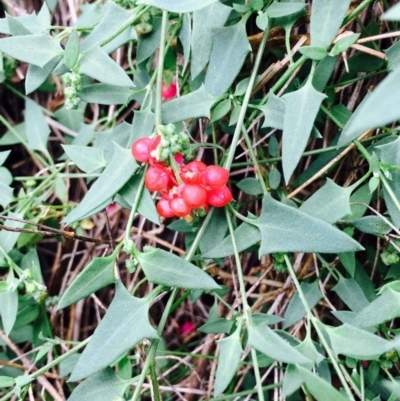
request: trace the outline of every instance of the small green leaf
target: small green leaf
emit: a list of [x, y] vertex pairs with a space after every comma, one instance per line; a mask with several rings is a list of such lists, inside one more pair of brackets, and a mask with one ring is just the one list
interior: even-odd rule
[[191, 289], [214, 290], [220, 288], [216, 282], [205, 272], [196, 266], [173, 254], [160, 249], [154, 249], [149, 252], [141, 253], [136, 255], [147, 279], [151, 282], [167, 286]]
[[248, 328], [248, 344], [262, 353], [275, 360], [288, 363], [298, 363], [302, 364], [311, 362], [310, 360], [304, 356], [287, 342], [267, 326], [267, 324], [250, 324]]
[[312, 195], [309, 199], [300, 206], [299, 210], [319, 219], [326, 221], [328, 223], [333, 224], [346, 215], [351, 213], [350, 204], [350, 196], [352, 191], [352, 187], [343, 188], [334, 183], [335, 182], [328, 178], [326, 184]]
[[[239, 252], [243, 251], [255, 244], [259, 242], [261, 238], [260, 230], [252, 224], [246, 223], [242, 223], [234, 232], [237, 247]], [[223, 258], [234, 254], [231, 236], [229, 234], [225, 239], [213, 247], [213, 248], [201, 256], [206, 259], [212, 259]]]
[[276, 168], [274, 168], [271, 172], [270, 170], [269, 179], [269, 184], [271, 188], [272, 189], [276, 190], [279, 186], [282, 178], [280, 171]]
[[356, 33], [344, 37], [339, 40], [333, 47], [330, 52], [331, 57], [332, 56], [336, 56], [345, 51], [357, 41], [360, 35], [359, 32], [357, 35]]
[[150, 305], [150, 300], [145, 298], [135, 298], [128, 292], [122, 283], [118, 281], [116, 284], [116, 291], [115, 296], [104, 317], [96, 329], [73, 371], [69, 380], [70, 382], [81, 380], [96, 373], [105, 368], [114, 362], [137, 343], [145, 338], [158, 338], [157, 333], [149, 322], [148, 313]]
[[216, 30], [209, 64], [205, 80], [205, 87], [210, 94], [214, 96], [221, 96], [227, 91], [238, 74], [242, 66], [247, 55], [251, 49], [247, 36], [245, 24], [240, 21], [238, 24]]
[[78, 60], [80, 50], [79, 37], [77, 30], [73, 30], [72, 34], [70, 36], [65, 48], [64, 57], [64, 62], [67, 67], [72, 70], [75, 66]]
[[311, 83], [307, 82], [302, 88], [294, 92], [289, 93], [283, 96], [285, 103], [285, 110], [282, 143], [282, 159], [284, 178], [287, 183], [298, 163], [305, 148], [314, 124], [315, 119], [322, 102], [326, 97], [324, 94], [315, 90]]
[[71, 212], [65, 218], [64, 222], [68, 225], [85, 217], [106, 202], [123, 187], [136, 170], [139, 167], [132, 157], [130, 150], [121, 148], [118, 144], [114, 144], [114, 152], [111, 160], [109, 164], [105, 169], [97, 180], [86, 194], [81, 203]]
[[198, 328], [198, 330], [204, 333], [211, 334], [229, 333], [231, 331], [233, 324], [233, 322], [224, 318], [217, 318], [217, 319], [210, 322], [208, 322]]
[[270, 18], [279, 18], [288, 16], [294, 14], [296, 14], [303, 9], [304, 9], [305, 5], [304, 1], [299, 1], [285, 2], [281, 2], [275, 1], [267, 8], [266, 12]]
[[5, 292], [0, 292], [0, 314], [5, 332], [8, 337], [15, 323], [17, 315], [18, 307], [18, 294], [17, 290], [9, 290]]
[[77, 165], [79, 169], [89, 174], [99, 169], [104, 168], [107, 164], [104, 158], [104, 153], [102, 149], [94, 147], [74, 145], [61, 145], [69, 158]]
[[264, 122], [262, 128], [266, 127], [270, 127], [283, 130], [284, 126], [285, 106], [285, 99], [277, 97], [274, 93], [270, 91], [268, 96], [268, 100], [266, 104], [258, 107], [264, 114]]
[[190, 14], [186, 12], [183, 16], [182, 25], [180, 29], [178, 37], [182, 45], [183, 50], [184, 62], [182, 73], [183, 74], [186, 69], [188, 64], [190, 60], [190, 47], [192, 35], [191, 18]]
[[381, 17], [381, 19], [387, 20], [398, 21], [400, 20], [400, 4], [395, 4], [395, 5], [385, 12]]
[[127, 104], [130, 98], [133, 94], [132, 89], [125, 87], [113, 85], [102, 83], [84, 86], [77, 94], [80, 99], [86, 102], [91, 103], [110, 105], [119, 104]]
[[355, 251], [364, 249], [360, 245], [350, 237], [331, 225], [319, 219], [309, 216], [301, 211], [274, 200], [271, 196], [267, 195], [263, 200], [262, 212], [259, 218], [254, 221], [254, 225], [258, 227], [261, 233], [261, 244], [259, 255], [260, 256], [270, 253], [283, 252], [312, 252], [333, 253]]
[[217, 105], [213, 111], [212, 116], [211, 122], [214, 122], [219, 120], [226, 116], [229, 112], [231, 108], [231, 101], [230, 99], [226, 99]]
[[132, 81], [120, 65], [118, 64], [111, 58], [97, 45], [82, 53], [79, 68], [80, 73], [85, 74], [103, 83], [113, 85], [130, 88], [135, 86]]
[[294, 392], [300, 388], [304, 381], [304, 379], [300, 372], [295, 365], [293, 365], [289, 364], [286, 369], [285, 372], [283, 380], [282, 391], [282, 396], [287, 397], [294, 393]]
[[369, 302], [365, 295], [363, 291], [354, 278], [346, 279], [340, 276], [338, 283], [332, 289], [332, 291], [336, 292], [340, 299], [353, 311], [357, 312], [359, 311], [369, 304]]
[[168, 11], [178, 13], [186, 13], [195, 11], [211, 5], [217, 2], [219, 0], [204, 0], [200, 2], [197, 0], [138, 0], [135, 4], [144, 4], [148, 5]]
[[203, 85], [201, 88], [188, 94], [172, 100], [163, 104], [161, 109], [162, 113], [162, 121], [164, 124], [173, 123], [186, 120], [186, 119], [204, 117], [210, 118], [210, 110], [216, 99], [208, 93]]
[[256, 24], [259, 29], [263, 31], [268, 27], [269, 23], [269, 17], [267, 12], [266, 12], [259, 14], [256, 19]]
[[253, 178], [244, 178], [237, 183], [237, 187], [245, 193], [251, 195], [261, 195], [263, 192], [260, 184], [257, 179]]
[[[17, 242], [18, 238], [19, 238], [20, 234], [19, 232], [15, 232], [2, 230], [0, 232], [0, 245], [2, 249], [5, 253], [9, 253], [13, 248]], [[4, 224], [5, 226], [13, 228], [22, 228], [25, 224], [25, 223], [13, 220], [7, 219]], [[11, 218], [20, 220], [24, 218], [24, 214], [10, 212], [6, 215]], [[4, 256], [0, 252], [0, 259]]]
[[299, 48], [299, 52], [307, 57], [312, 60], [317, 61], [323, 60], [328, 54], [328, 53], [324, 47], [318, 46], [302, 46], [304, 47]]
[[376, 335], [345, 323], [337, 328], [332, 328], [323, 324], [323, 328], [328, 334], [332, 348], [336, 354], [340, 354], [357, 359], [366, 360], [371, 360], [376, 359], [391, 348], [390, 342]]
[[351, 0], [314, 0], [312, 4], [311, 15], [310, 33], [311, 37], [311, 45], [326, 48], [329, 46], [335, 37], [341, 25], [345, 15], [350, 5]]
[[29, 64], [26, 76], [25, 83], [25, 90], [26, 94], [30, 94], [41, 86], [47, 79], [57, 66], [61, 60], [62, 56], [57, 56], [51, 60], [45, 65], [42, 67], [37, 66], [33, 64]]
[[214, 397], [216, 397], [223, 393], [236, 373], [243, 352], [240, 335], [240, 328], [239, 326], [232, 335], [223, 339], [217, 341], [220, 348], [218, 363], [216, 374], [214, 390]]
[[34, 35], [29, 35], [10, 37], [0, 39], [0, 50], [12, 57], [27, 63], [36, 65], [43, 68], [48, 63], [57, 56], [62, 55], [63, 51], [60, 47], [56, 45], [48, 38], [47, 34], [32, 34]]
[[118, 377], [112, 369], [107, 367], [85, 380], [76, 387], [67, 401], [113, 401], [117, 396], [122, 396], [129, 383]]
[[369, 234], [378, 235], [384, 235], [389, 233], [393, 229], [389, 225], [378, 216], [366, 216], [359, 219], [354, 220], [350, 221], [353, 226], [362, 232]]
[[14, 379], [13, 377], [5, 376], [0, 376], [0, 388], [5, 388], [13, 386], [15, 383]]
[[[297, 291], [296, 291], [294, 295], [290, 301], [285, 313], [284, 318], [284, 322], [283, 329], [285, 329], [296, 323], [300, 320], [306, 315], [306, 311]], [[322, 295], [317, 281], [311, 283], [301, 282], [301, 288], [305, 296], [308, 305], [312, 310], [322, 297]]]
[[[221, 208], [217, 208], [213, 210], [213, 215], [211, 220], [207, 226], [203, 235], [200, 241], [199, 248], [203, 254], [214, 248], [216, 243], [218, 243], [226, 234], [228, 230], [228, 224], [226, 218], [225, 211]], [[193, 230], [193, 227], [190, 228]]]
[[111, 255], [104, 257], [94, 257], [92, 261], [81, 271], [63, 295], [57, 307], [58, 310], [62, 309], [88, 296], [102, 288], [116, 281], [114, 274], [114, 266], [117, 255], [115, 250]]
[[218, 2], [207, 6], [193, 13], [193, 29], [191, 41], [191, 48], [192, 52], [191, 63], [191, 77], [193, 81], [203, 70], [209, 60], [215, 35], [215, 30], [224, 26], [232, 9], [229, 7]]

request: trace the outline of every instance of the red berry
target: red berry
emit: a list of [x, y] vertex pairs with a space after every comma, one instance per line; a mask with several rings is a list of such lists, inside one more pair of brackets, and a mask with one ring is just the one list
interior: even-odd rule
[[159, 191], [167, 187], [170, 179], [170, 171], [166, 168], [155, 167], [151, 167], [146, 171], [145, 181], [145, 185], [148, 190], [155, 191]]
[[180, 176], [183, 182], [187, 184], [201, 184], [202, 182], [202, 174], [206, 169], [207, 167], [203, 162], [199, 161], [193, 161], [182, 167], [180, 172]]
[[196, 327], [194, 323], [190, 321], [182, 324], [179, 329], [180, 329], [180, 334], [183, 335], [188, 335], [192, 333], [196, 330]]
[[172, 99], [176, 96], [177, 92], [177, 86], [173, 81], [169, 86], [164, 80], [162, 83], [162, 89], [161, 91], [162, 97], [164, 100], [168, 100]]
[[185, 184], [184, 187], [182, 191], [182, 195], [181, 195], [185, 202], [187, 204], [193, 208], [195, 209], [201, 207], [205, 204], [207, 196], [207, 194], [206, 190], [202, 187], [198, 185]]
[[229, 177], [229, 171], [226, 169], [215, 165], [211, 165], [206, 168], [206, 169], [203, 174], [203, 179], [205, 184], [213, 189], [221, 188], [227, 184]]
[[179, 197], [174, 197], [170, 202], [170, 207], [175, 216], [180, 217], [184, 217], [190, 214], [191, 210], [191, 207], [185, 202], [183, 198]]
[[207, 193], [207, 204], [208, 202], [211, 206], [218, 207], [222, 207], [226, 205], [231, 202], [232, 198], [232, 194], [230, 190], [227, 186], [224, 186], [220, 188], [213, 189]]
[[160, 216], [167, 218], [173, 217], [174, 215], [174, 214], [171, 209], [169, 202], [167, 199], [161, 199], [157, 204], [156, 209], [157, 207], [157, 212], [158, 212]]
[[151, 144], [152, 140], [147, 137], [143, 137], [145, 138], [140, 138], [133, 143], [131, 149], [132, 156], [138, 161], [141, 162], [147, 163], [149, 160], [150, 154], [149, 145]]

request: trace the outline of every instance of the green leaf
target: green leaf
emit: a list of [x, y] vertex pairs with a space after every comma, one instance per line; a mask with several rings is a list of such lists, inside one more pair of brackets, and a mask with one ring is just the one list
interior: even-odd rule
[[8, 337], [15, 323], [17, 315], [18, 309], [18, 294], [17, 290], [9, 290], [5, 292], [0, 292], [0, 314], [5, 332]]
[[135, 4], [144, 4], [148, 5], [168, 11], [178, 13], [186, 13], [198, 10], [213, 4], [219, 0], [204, 0], [200, 2], [197, 0], [138, 0]]
[[[306, 315], [306, 311], [297, 291], [296, 291], [294, 295], [290, 301], [285, 313], [284, 318], [284, 322], [283, 329], [285, 329], [296, 323], [300, 320]], [[311, 283], [301, 282], [301, 288], [307, 301], [308, 305], [312, 310], [322, 297], [322, 295], [317, 281]]]
[[314, 124], [315, 119], [321, 104], [326, 96], [322, 93], [314, 89], [311, 82], [307, 82], [301, 89], [284, 95], [283, 99], [285, 102], [285, 110], [282, 143], [282, 162], [285, 181], [288, 182], [292, 174], [298, 163], [305, 148]]
[[106, 286], [115, 282], [114, 267], [115, 261], [119, 251], [114, 251], [111, 255], [104, 257], [94, 257], [90, 263], [81, 271], [63, 295], [57, 307], [58, 310], [62, 309], [85, 298], [93, 293]]
[[307, 57], [312, 60], [316, 61], [320, 61], [324, 59], [328, 54], [328, 53], [324, 47], [318, 46], [304, 46], [300, 48], [299, 49], [299, 53], [306, 56]]
[[264, 196], [261, 216], [253, 223], [260, 229], [261, 235], [261, 245], [259, 253], [260, 258], [264, 254], [279, 252], [310, 252], [333, 253], [355, 251], [364, 249], [356, 241], [336, 228], [323, 221], [310, 216], [301, 211], [274, 200], [270, 195]]
[[287, 342], [267, 326], [267, 324], [250, 324], [248, 328], [248, 344], [262, 353], [275, 360], [288, 363], [298, 363], [302, 364], [311, 362], [310, 360], [304, 356]]
[[352, 221], [351, 220], [351, 224], [360, 231], [368, 234], [379, 235], [384, 235], [389, 233], [393, 229], [389, 225], [378, 216], [366, 216]]
[[312, 2], [311, 17], [310, 31], [311, 39], [311, 45], [327, 48], [331, 43], [335, 37], [341, 25], [345, 15], [350, 5], [351, 0], [316, 0]]
[[120, 65], [118, 64], [111, 58], [98, 46], [95, 46], [81, 54], [81, 59], [79, 67], [79, 72], [95, 79], [103, 83], [118, 86], [131, 88], [135, 86], [132, 81]]
[[178, 37], [182, 45], [183, 50], [184, 62], [182, 73], [185, 71], [190, 60], [190, 46], [192, 33], [191, 22], [191, 17], [189, 13], [185, 13], [183, 16], [182, 25], [180, 29]]
[[293, 365], [289, 364], [286, 369], [285, 372], [283, 380], [282, 390], [282, 394], [285, 398], [292, 394], [297, 390], [300, 388], [304, 381], [304, 379], [300, 372], [295, 365]]
[[86, 102], [91, 103], [110, 105], [119, 104], [127, 104], [129, 100], [133, 93], [132, 89], [120, 86], [101, 83], [84, 86], [77, 94], [80, 99]]
[[208, 62], [210, 57], [216, 29], [223, 27], [231, 11], [231, 8], [218, 2], [217, 2], [193, 13], [193, 29], [191, 43], [192, 54], [191, 61], [191, 78], [193, 80], [201, 73]]
[[272, 189], [276, 190], [279, 186], [282, 178], [280, 171], [276, 168], [274, 168], [271, 172], [270, 170], [269, 179], [269, 184], [271, 188]]
[[389, 70], [393, 70], [397, 68], [400, 64], [400, 41], [395, 42], [392, 46], [385, 50], [384, 51], [387, 57], [388, 61], [388, 68]]
[[30, 94], [41, 86], [47, 79], [57, 66], [63, 56], [57, 56], [51, 60], [45, 65], [42, 67], [37, 66], [33, 64], [29, 64], [26, 76], [25, 83], [25, 90], [26, 94]]
[[212, 218], [206, 228], [203, 236], [200, 241], [199, 247], [202, 254], [206, 253], [210, 250], [214, 248], [216, 243], [218, 243], [226, 234], [228, 230], [228, 225], [226, 217], [225, 212], [222, 208], [215, 208], [213, 212]]
[[63, 148], [67, 155], [77, 166], [81, 170], [89, 174], [93, 172], [106, 166], [107, 164], [104, 158], [104, 153], [102, 149], [94, 147], [74, 145], [62, 145]]
[[13, 36], [31, 35], [34, 32], [32, 32], [28, 29], [16, 18], [8, 14], [6, 14], [6, 18], [8, 25], [9, 29], [9, 33]]
[[263, 31], [269, 26], [269, 17], [267, 12], [265, 12], [258, 15], [257, 14], [256, 20], [256, 24], [259, 29]]
[[[0, 245], [2, 249], [5, 253], [9, 253], [14, 247], [20, 235], [20, 232], [13, 232], [4, 230], [0, 230]], [[4, 224], [5, 226], [13, 228], [22, 228], [25, 224], [25, 223], [7, 219]], [[6, 215], [14, 219], [23, 219], [25, 215], [17, 213], [10, 212]], [[3, 257], [2, 253], [0, 251], [0, 257]]]
[[328, 178], [326, 184], [312, 195], [309, 199], [300, 206], [299, 210], [319, 219], [326, 221], [328, 223], [333, 224], [346, 215], [351, 213], [350, 204], [350, 196], [352, 191], [352, 187], [343, 188], [337, 185], [335, 182]]
[[333, 387], [330, 383], [313, 373], [301, 366], [297, 365], [295, 368], [299, 373], [300, 377], [302, 378], [311, 394], [315, 397], [317, 401], [346, 401], [349, 399], [343, 395]]
[[148, 252], [140, 253], [136, 255], [147, 279], [151, 282], [171, 287], [175, 287], [191, 289], [214, 290], [220, 288], [216, 282], [205, 272], [196, 266], [173, 254], [158, 248]]
[[[243, 251], [255, 244], [259, 242], [261, 238], [260, 230], [252, 224], [246, 223], [242, 223], [234, 232], [237, 247], [239, 252]], [[234, 254], [231, 236], [229, 234], [226, 238], [204, 254], [202, 256], [206, 259], [212, 259], [223, 258]]]
[[343, 253], [339, 253], [338, 255], [341, 263], [346, 270], [350, 275], [352, 277], [354, 277], [356, 265], [356, 260], [355, 253], [353, 252], [347, 252]]
[[65, 224], [70, 225], [70, 224], [83, 218], [107, 201], [123, 187], [136, 170], [139, 167], [132, 157], [129, 149], [124, 149], [114, 143], [114, 152], [111, 160], [109, 164], [105, 169], [97, 180], [91, 187], [81, 202], [73, 211], [68, 214], [64, 220]]
[[323, 325], [323, 330], [327, 331], [332, 348], [336, 354], [340, 354], [357, 359], [366, 360], [371, 360], [376, 359], [391, 348], [390, 342], [376, 335], [375, 335], [346, 323], [336, 328], [333, 328], [329, 326]]
[[208, 322], [198, 328], [198, 330], [204, 333], [211, 334], [229, 333], [231, 330], [233, 326], [233, 322], [224, 318], [218, 318], [210, 322]]
[[10, 154], [11, 152], [11, 150], [7, 150], [5, 151], [0, 151], [0, 166], [2, 166]]
[[355, 318], [354, 325], [361, 328], [366, 328], [378, 325], [390, 320], [400, 317], [400, 293], [389, 288], [388, 288], [377, 298], [361, 310], [358, 313]]
[[279, 316], [261, 313], [253, 313], [252, 316], [253, 322], [256, 324], [264, 323], [268, 325], [271, 325], [280, 323], [284, 321], [284, 319], [283, 318]]
[[400, 4], [395, 4], [395, 5], [385, 12], [381, 17], [381, 19], [388, 20], [399, 21], [400, 19]]
[[369, 304], [369, 302], [365, 295], [363, 291], [355, 279], [346, 279], [340, 276], [338, 283], [332, 289], [332, 291], [336, 292], [340, 299], [353, 311], [357, 312], [359, 311]]
[[14, 189], [7, 185], [1, 182], [0, 183], [0, 205], [4, 208], [6, 208], [14, 199], [14, 194], [13, 196]]
[[12, 57], [24, 62], [36, 65], [43, 68], [48, 63], [57, 56], [62, 55], [62, 49], [50, 40], [46, 34], [35, 34], [33, 35], [28, 35], [4, 38], [0, 39], [0, 50]]
[[[121, 204], [121, 206], [131, 209], [134, 203], [141, 179], [142, 174], [134, 174], [129, 180], [118, 193], [118, 194], [115, 200], [119, 203], [120, 199], [118, 195], [123, 198], [124, 204]], [[159, 216], [150, 193], [146, 188], [143, 188], [138, 208], [138, 212], [147, 219], [155, 224], [160, 225]]]
[[223, 339], [217, 341], [220, 348], [220, 352], [218, 360], [218, 364], [216, 374], [214, 390], [214, 397], [216, 397], [223, 393], [235, 375], [240, 363], [240, 360], [243, 352], [240, 335], [240, 328], [239, 326], [232, 335]]
[[69, 38], [65, 48], [64, 57], [64, 62], [67, 67], [72, 70], [75, 66], [78, 60], [80, 50], [79, 37], [77, 30], [73, 30], [73, 31]]
[[254, 178], [244, 178], [237, 183], [237, 187], [245, 193], [251, 195], [260, 195], [264, 192], [263, 191], [260, 184], [258, 180]]
[[48, 154], [47, 147], [47, 142], [51, 131], [45, 119], [43, 112], [41, 108], [37, 103], [27, 97], [25, 100], [25, 122], [26, 134], [28, 145], [31, 150], [38, 150], [42, 152], [47, 155]]
[[188, 94], [172, 100], [163, 104], [161, 109], [162, 115], [162, 121], [164, 124], [173, 123], [186, 120], [186, 119], [204, 117], [210, 118], [210, 110], [216, 99], [208, 93], [204, 86], [201, 86], [201, 88]]
[[144, 298], [135, 298], [128, 292], [122, 283], [118, 281], [116, 284], [116, 291], [115, 296], [104, 317], [96, 329], [73, 371], [69, 380], [70, 382], [81, 380], [105, 368], [114, 362], [137, 343], [145, 338], [157, 338], [158, 336], [156, 332], [149, 322], [148, 313], [151, 300]]
[[241, 22], [235, 25], [215, 30], [214, 35], [215, 33], [210, 60], [205, 80], [205, 87], [210, 94], [214, 96], [221, 96], [228, 90], [241, 69], [245, 59], [251, 48], [247, 36], [245, 23]]
[[265, 10], [270, 18], [278, 18], [285, 17], [290, 15], [295, 14], [304, 9], [305, 5], [304, 1], [282, 2], [275, 1]]
[[339, 140], [338, 146], [343, 146], [355, 139], [365, 131], [374, 128], [388, 124], [400, 119], [400, 111], [395, 107], [391, 106], [400, 102], [400, 92], [396, 89], [400, 78], [400, 69], [395, 69], [365, 98], [357, 108], [352, 117], [344, 128]]
[[0, 376], [0, 388], [5, 388], [9, 387], [14, 386], [15, 382], [13, 377], [5, 376]]
[[85, 380], [76, 387], [67, 401], [109, 401], [114, 400], [117, 396], [122, 396], [129, 383], [119, 378], [111, 368], [106, 368]]
[[360, 34], [355, 33], [344, 37], [338, 41], [336, 43], [331, 50], [330, 53], [331, 56], [336, 56], [345, 51], [359, 39]]
[[216, 106], [214, 110], [213, 110], [211, 122], [214, 122], [219, 120], [226, 116], [229, 112], [231, 108], [231, 100], [229, 99], [225, 99], [227, 100], [224, 100]]
[[283, 130], [284, 126], [285, 106], [285, 101], [281, 98], [277, 97], [274, 93], [270, 91], [268, 96], [268, 100], [266, 104], [258, 107], [264, 114], [264, 120], [262, 128], [269, 127], [278, 129]]
[[[400, 137], [394, 141], [388, 144], [379, 146], [376, 147], [380, 155], [381, 162], [387, 163], [394, 166], [400, 166]], [[385, 187], [382, 190], [385, 202], [391, 218], [393, 222], [396, 227], [400, 227], [400, 213], [397, 208], [395, 203], [387, 191]], [[397, 198], [400, 199], [400, 171], [396, 170], [390, 170], [392, 178], [391, 180], [388, 180], [388, 184], [392, 189]]]

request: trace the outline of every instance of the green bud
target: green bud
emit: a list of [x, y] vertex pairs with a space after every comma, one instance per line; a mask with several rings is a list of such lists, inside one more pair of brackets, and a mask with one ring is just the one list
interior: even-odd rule
[[135, 24], [135, 29], [138, 35], [146, 35], [152, 32], [153, 28], [152, 24], [150, 24], [146, 22], [142, 22], [136, 25]]
[[136, 271], [137, 267], [137, 261], [132, 259], [128, 259], [125, 261], [125, 265], [127, 269], [130, 273], [134, 273]]
[[72, 74], [71, 73], [67, 73], [62, 76], [62, 77], [64, 84], [69, 85], [71, 82], [71, 78]]
[[29, 188], [32, 188], [36, 186], [36, 180], [30, 179], [25, 182], [25, 186]]
[[71, 86], [72, 87], [66, 87], [64, 90], [64, 95], [69, 98], [75, 97], [76, 96], [76, 92], [75, 88]]
[[383, 263], [388, 266], [396, 263], [400, 260], [400, 258], [398, 254], [393, 252], [393, 253], [386, 250], [387, 251], [382, 252], [381, 257]]
[[164, 161], [168, 159], [170, 154], [170, 150], [168, 149], [162, 149], [160, 156], [160, 160]]
[[35, 283], [33, 282], [30, 282], [26, 283], [25, 287], [26, 293], [31, 294], [33, 294], [37, 289], [37, 287]]

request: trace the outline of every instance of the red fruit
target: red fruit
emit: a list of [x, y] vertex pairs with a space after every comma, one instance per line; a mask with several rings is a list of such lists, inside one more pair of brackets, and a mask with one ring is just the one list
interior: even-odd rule
[[190, 321], [182, 324], [179, 329], [181, 335], [188, 335], [192, 333], [196, 330], [196, 327], [194, 323]]
[[232, 201], [232, 195], [230, 190], [227, 186], [223, 186], [223, 187], [215, 189], [213, 189], [207, 193], [207, 204], [208, 202], [211, 206], [218, 207], [222, 207], [226, 205]]
[[162, 83], [162, 87], [161, 92], [163, 100], [168, 100], [172, 99], [176, 96], [177, 92], [177, 85], [173, 82], [168, 86], [166, 82], [164, 80]]
[[187, 184], [201, 184], [202, 182], [202, 174], [206, 169], [207, 167], [203, 162], [199, 161], [193, 161], [182, 167], [180, 172], [180, 176], [183, 182]]
[[151, 167], [146, 171], [145, 181], [145, 185], [148, 190], [155, 191], [159, 191], [167, 187], [170, 177], [170, 172], [167, 168], [155, 167]]
[[145, 138], [140, 138], [133, 143], [131, 149], [132, 156], [137, 160], [137, 161], [146, 163], [149, 161], [150, 155], [149, 145], [151, 144], [152, 140], [147, 137], [143, 137]]
[[158, 212], [160, 216], [167, 218], [173, 217], [174, 215], [170, 207], [169, 201], [166, 199], [161, 199], [157, 204], [156, 209], [157, 207], [157, 212]]
[[185, 184], [181, 195], [186, 204], [190, 206], [195, 209], [201, 207], [205, 204], [207, 196], [207, 194], [206, 190], [202, 187], [198, 185]]
[[221, 188], [227, 184], [229, 177], [229, 171], [226, 169], [215, 165], [211, 165], [206, 168], [206, 169], [203, 174], [203, 179], [205, 184], [213, 189]]
[[170, 206], [171, 209], [175, 216], [180, 217], [184, 217], [190, 214], [192, 208], [185, 202], [183, 198], [179, 197], [175, 197], [169, 202]]

